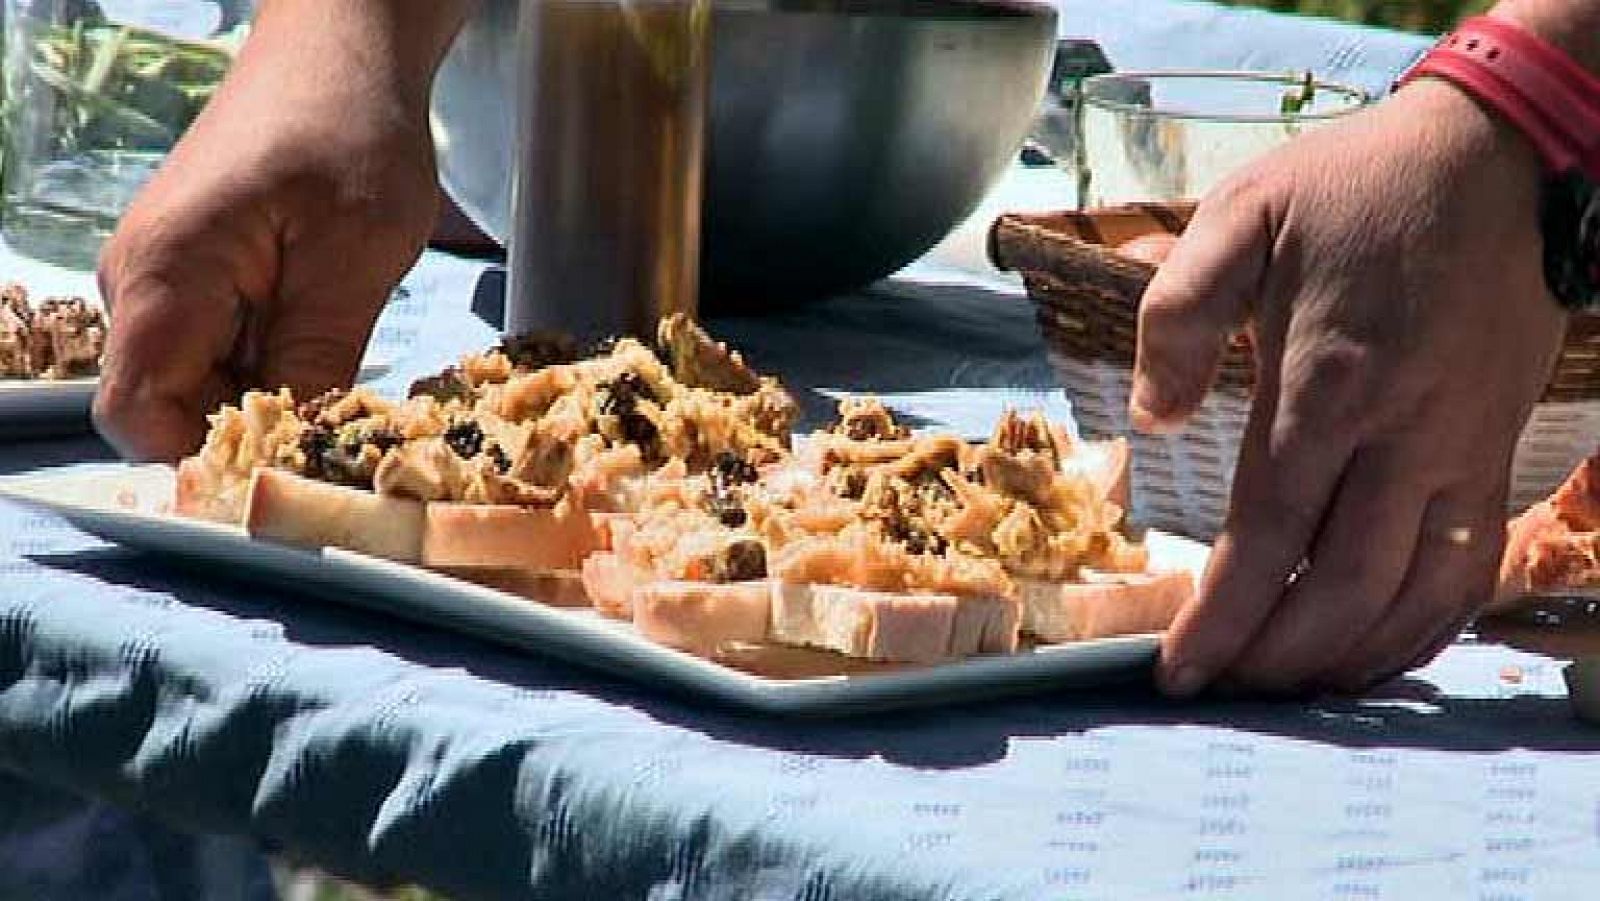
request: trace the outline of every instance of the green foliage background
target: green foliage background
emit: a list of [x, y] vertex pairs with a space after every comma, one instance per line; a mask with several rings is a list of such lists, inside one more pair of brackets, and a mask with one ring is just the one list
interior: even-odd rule
[[1493, 5], [1493, 0], [1222, 0], [1235, 5], [1260, 7], [1280, 11], [1338, 18], [1361, 23], [1428, 33], [1439, 33], [1448, 29], [1463, 17], [1483, 11]]

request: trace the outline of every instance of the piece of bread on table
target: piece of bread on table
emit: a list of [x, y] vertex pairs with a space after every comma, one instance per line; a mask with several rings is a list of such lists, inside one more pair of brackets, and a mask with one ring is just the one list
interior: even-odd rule
[[1194, 576], [1185, 570], [1161, 573], [1113, 574], [1088, 573], [1082, 582], [1052, 582], [1036, 580], [1018, 580], [1023, 611], [1022, 630], [1046, 642], [1057, 643], [1157, 632], [1167, 629], [1182, 606], [1195, 592]]
[[557, 607], [587, 607], [589, 601], [580, 570], [586, 558], [601, 548], [601, 533], [593, 516], [575, 505], [562, 502], [553, 507], [432, 503], [426, 505], [425, 524], [420, 561], [423, 566], [461, 579]]
[[[868, 591], [862, 587], [782, 578], [731, 584], [674, 582], [636, 556], [629, 528], [618, 528], [613, 534], [613, 552], [595, 555], [584, 563], [584, 580], [591, 599], [606, 615], [631, 620], [649, 638], [714, 659], [736, 646], [744, 662], [760, 659], [760, 648], [803, 648], [876, 663], [932, 664], [980, 655], [1015, 653], [1024, 634], [1054, 643], [1163, 631], [1194, 592], [1194, 577], [1185, 571], [1104, 576], [1087, 570], [1081, 581], [1020, 583], [1004, 596], [926, 591]], [[1070, 443], [1041, 419], [1009, 418], [1005, 436], [1020, 443], [1049, 441], [1067, 451], [1060, 456], [1063, 472], [1089, 480], [1099, 500], [1125, 510], [1130, 488], [1130, 445], [1122, 439]], [[921, 452], [925, 460], [947, 450], [936, 442], [922, 448], [910, 440], [864, 440], [834, 433], [820, 435], [807, 445], [796, 472], [825, 475], [831, 463], [895, 466]], [[1140, 552], [1106, 560], [1136, 570], [1145, 566]], [[858, 404], [845, 412], [886, 418], [885, 410]], [[769, 486], [786, 477], [786, 471], [763, 473]], [[896, 434], [891, 427], [880, 427], [881, 434]]]
[[243, 518], [247, 532], [253, 537], [304, 548], [338, 547], [404, 563], [419, 564], [446, 574], [556, 606], [587, 606], [587, 600], [578, 568], [599, 541], [592, 522], [582, 510], [440, 503], [428, 504], [309, 479], [282, 470], [260, 469], [253, 475]]
[[426, 520], [426, 505], [413, 500], [378, 495], [372, 492], [309, 479], [279, 469], [261, 468], [254, 471], [243, 513], [243, 525], [251, 537], [304, 548], [338, 547], [404, 563], [419, 563], [422, 558]]
[[772, 586], [767, 580], [745, 582], [717, 583], [660, 580], [643, 583], [634, 589], [630, 601], [635, 627], [645, 636], [661, 644], [704, 657], [712, 657], [718, 648], [730, 643], [763, 643], [770, 640]]
[[576, 505], [564, 502], [548, 507], [446, 503], [427, 504], [420, 562], [431, 568], [493, 568], [529, 571], [577, 571], [586, 557], [602, 547], [602, 539], [594, 517]]
[[724, 583], [660, 579], [612, 554], [602, 553], [584, 562], [585, 586], [596, 607], [614, 616], [625, 612], [642, 634], [665, 645], [709, 658], [729, 644], [775, 644], [832, 651], [849, 657], [888, 662], [933, 663], [984, 653], [1015, 651], [1020, 610], [1014, 602], [1001, 598], [961, 598], [951, 595], [883, 593], [832, 585], [794, 585], [771, 579]]
[[1146, 574], [1090, 574], [1084, 582], [1021, 581], [1021, 603], [1003, 598], [877, 592], [837, 585], [795, 585], [772, 580], [720, 584], [655, 579], [650, 572], [605, 552], [584, 562], [585, 589], [597, 607], [633, 622], [647, 638], [703, 656], [715, 656], [724, 646], [767, 644], [832, 651], [847, 657], [880, 662], [935, 663], [977, 655], [1015, 652], [1023, 632], [1052, 644], [1163, 631], [1194, 591], [1194, 576], [1186, 571]]
[[773, 580], [771, 590], [772, 640], [778, 643], [836, 651], [847, 656], [887, 662], [933, 663], [985, 653], [1009, 653], [1016, 649], [1021, 610], [1014, 600], [995, 597], [963, 597], [949, 594], [876, 592], [845, 586], [818, 584], [791, 584]]
[[580, 572], [576, 569], [564, 570], [534, 570], [514, 567], [443, 566], [430, 568], [445, 575], [538, 602], [547, 606], [566, 608], [586, 608], [591, 606]]

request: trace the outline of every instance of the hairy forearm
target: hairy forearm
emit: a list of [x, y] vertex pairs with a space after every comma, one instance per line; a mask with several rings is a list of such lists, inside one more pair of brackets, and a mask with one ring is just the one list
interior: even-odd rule
[[241, 56], [241, 65], [248, 65], [253, 56], [285, 54], [303, 57], [312, 68], [335, 59], [346, 72], [357, 72], [371, 83], [387, 86], [406, 106], [425, 106], [435, 71], [475, 3], [473, 0], [262, 0], [251, 36]]
[[1492, 11], [1493, 15], [1514, 20], [1555, 44], [1592, 71], [1600, 74], [1600, 0], [1502, 0]]

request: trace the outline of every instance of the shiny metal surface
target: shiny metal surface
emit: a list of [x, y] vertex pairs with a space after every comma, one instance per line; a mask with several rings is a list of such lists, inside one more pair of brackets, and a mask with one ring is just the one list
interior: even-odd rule
[[[925, 0], [808, 3], [718, 5], [714, 18], [712, 88], [702, 263], [703, 307], [748, 310], [847, 290], [888, 274], [924, 252], [973, 209], [1018, 148], [1042, 97], [1055, 40], [1055, 12], [1045, 3]], [[443, 181], [462, 207], [487, 233], [501, 239], [507, 234], [514, 67], [515, 3], [505, 0], [485, 3], [442, 68], [434, 96]]]
[[516, 334], [551, 328], [589, 340], [624, 335], [652, 338], [663, 317], [697, 313], [710, 53], [710, 0], [542, 0], [524, 6], [519, 21], [519, 106], [538, 113], [520, 117], [516, 146], [505, 331]]

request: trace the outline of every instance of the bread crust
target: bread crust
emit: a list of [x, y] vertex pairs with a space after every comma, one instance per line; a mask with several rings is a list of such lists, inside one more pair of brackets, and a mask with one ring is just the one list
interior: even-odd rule
[[426, 520], [421, 549], [421, 564], [431, 568], [486, 568], [527, 571], [578, 570], [584, 559], [602, 547], [597, 525], [591, 514], [565, 501], [552, 507], [434, 503], [426, 505]]
[[1195, 594], [1194, 576], [1186, 570], [1161, 573], [1140, 574], [1092, 575], [1085, 582], [1056, 582], [1024, 581], [1019, 583], [1023, 612], [1022, 631], [1050, 643], [1060, 643], [1163, 631], [1168, 628], [1179, 610]]
[[727, 583], [707, 583], [663, 580], [642, 584], [633, 591], [633, 624], [645, 636], [659, 643], [705, 657], [711, 657], [720, 646], [733, 642], [758, 643], [767, 641], [770, 631], [772, 584], [768, 580]]
[[634, 593], [641, 586], [652, 580], [653, 574], [631, 563], [618, 554], [607, 552], [591, 554], [581, 565], [581, 580], [588, 598], [598, 612], [610, 618], [631, 621], [634, 616]]
[[419, 502], [308, 479], [282, 470], [261, 467], [253, 472], [243, 516], [245, 530], [254, 538], [310, 549], [336, 547], [406, 563], [420, 563], [425, 523], [425, 506]]
[[534, 570], [512, 567], [433, 566], [440, 573], [550, 606], [564, 608], [588, 608], [591, 604], [580, 573], [577, 569], [561, 570]]

